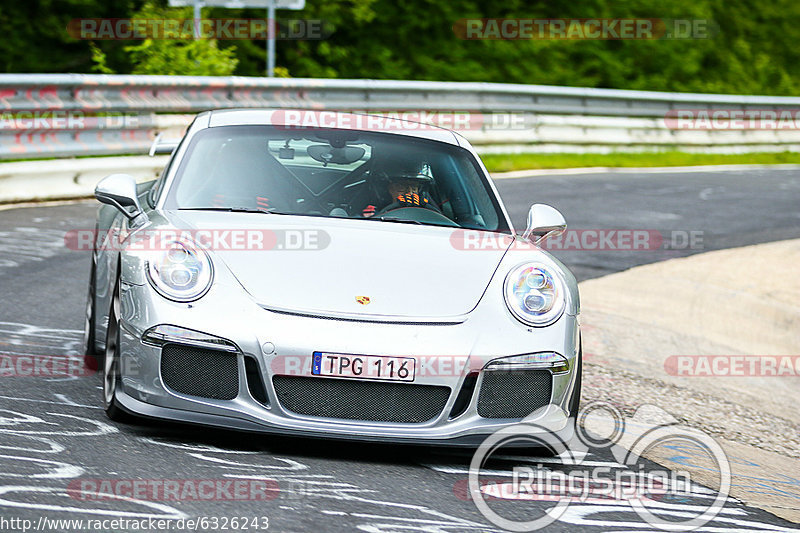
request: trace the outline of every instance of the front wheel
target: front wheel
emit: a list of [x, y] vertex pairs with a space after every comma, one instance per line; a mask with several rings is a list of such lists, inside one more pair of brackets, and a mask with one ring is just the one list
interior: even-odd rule
[[119, 347], [120, 332], [119, 321], [121, 307], [120, 302], [120, 281], [117, 280], [113, 294], [107, 330], [105, 355], [103, 362], [103, 396], [105, 412], [110, 419], [119, 422], [129, 421], [130, 417], [119, 405], [115, 396], [116, 390], [120, 380]]

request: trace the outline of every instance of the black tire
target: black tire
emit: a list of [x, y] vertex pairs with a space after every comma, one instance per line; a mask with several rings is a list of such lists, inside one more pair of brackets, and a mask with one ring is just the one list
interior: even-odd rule
[[83, 339], [83, 343], [84, 363], [86, 368], [94, 372], [98, 371], [101, 363], [100, 359], [102, 354], [96, 349], [96, 340], [95, 329], [96, 325], [95, 318], [95, 300], [96, 272], [95, 257], [93, 252], [92, 258], [89, 285], [85, 315], [85, 321]]
[[115, 394], [120, 381], [119, 368], [119, 348], [120, 330], [119, 326], [120, 306], [120, 282], [118, 277], [112, 296], [112, 301], [109, 311], [109, 319], [106, 334], [106, 350], [103, 358], [102, 375], [103, 385], [102, 389], [104, 410], [110, 419], [119, 422], [128, 422], [131, 418], [119, 405], [116, 399]]

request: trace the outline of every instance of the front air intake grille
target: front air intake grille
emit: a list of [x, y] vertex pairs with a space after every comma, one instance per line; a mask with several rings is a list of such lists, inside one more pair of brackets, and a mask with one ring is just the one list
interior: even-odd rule
[[508, 371], [485, 371], [480, 389], [477, 406], [478, 415], [485, 418], [524, 418], [536, 410], [550, 403], [552, 391], [552, 374], [546, 370], [510, 370]]
[[422, 423], [437, 417], [443, 410], [450, 394], [449, 387], [400, 383], [372, 382], [344, 379], [286, 376], [274, 376], [273, 383], [278, 399], [285, 409], [298, 414], [313, 416], [354, 420], [406, 423]]
[[234, 399], [238, 395], [239, 385], [237, 355], [233, 353], [199, 348], [174, 344], [166, 344], [162, 349], [160, 369], [162, 380], [166, 386], [175, 391], [183, 394], [211, 399], [228, 400]]
[[255, 359], [246, 355], [244, 358], [245, 366], [245, 375], [249, 392], [254, 399], [263, 405], [268, 406], [269, 404], [264, 383], [259, 365]]
[[452, 409], [449, 418], [453, 419], [463, 414], [467, 409], [473, 396], [479, 372], [470, 372], [465, 378], [460, 391], [455, 401]]

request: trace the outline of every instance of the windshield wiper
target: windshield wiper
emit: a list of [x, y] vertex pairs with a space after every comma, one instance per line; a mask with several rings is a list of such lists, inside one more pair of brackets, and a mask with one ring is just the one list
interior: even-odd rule
[[364, 218], [356, 217], [347, 217], [348, 220], [377, 221], [394, 223], [409, 224], [438, 227], [446, 227], [459, 228], [462, 227], [455, 223], [449, 224], [445, 223], [427, 222], [422, 222], [415, 220], [405, 219], [398, 217], [388, 216], [390, 217], [382, 216], [380, 217], [368, 217]]
[[249, 213], [272, 214], [284, 214], [277, 211], [247, 207], [235, 206], [233, 207], [187, 207], [179, 208], [179, 210], [187, 210], [210, 211], [234, 212], [241, 213]]
[[364, 218], [344, 216], [333, 216], [321, 214], [286, 213], [278, 211], [247, 207], [238, 206], [228, 207], [218, 207], [211, 206], [207, 207], [183, 207], [178, 210], [210, 211], [245, 213], [254, 213], [276, 215], [287, 215], [292, 214], [298, 216], [304, 216], [353, 220], [378, 221], [394, 223], [419, 225], [441, 227], [460, 227], [456, 225], [446, 224], [441, 224], [433, 222], [423, 222], [391, 216], [385, 216], [368, 218]]
[[[377, 218], [382, 221], [397, 223], [411, 224], [422, 225], [427, 225], [416, 220], [405, 219], [397, 217], [388, 217], [382, 216]], [[375, 220], [377, 219], [372, 219]]]

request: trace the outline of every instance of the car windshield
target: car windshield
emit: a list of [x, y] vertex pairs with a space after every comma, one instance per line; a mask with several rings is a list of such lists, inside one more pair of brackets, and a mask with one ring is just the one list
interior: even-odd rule
[[272, 126], [221, 126], [202, 130], [193, 137], [180, 164], [164, 205], [168, 209], [191, 209], [261, 211], [265, 213], [317, 216], [457, 227], [495, 231], [507, 231], [508, 227], [497, 200], [474, 157], [465, 149], [445, 143], [389, 133], [311, 128], [289, 129]]

